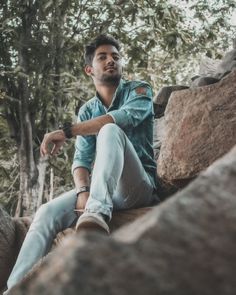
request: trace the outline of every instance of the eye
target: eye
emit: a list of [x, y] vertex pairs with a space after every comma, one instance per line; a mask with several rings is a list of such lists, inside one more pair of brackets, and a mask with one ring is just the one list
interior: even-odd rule
[[98, 58], [98, 60], [105, 60], [106, 58], [106, 56], [104, 55], [100, 55]]
[[113, 58], [115, 61], [119, 60], [120, 58], [120, 56], [118, 55], [114, 55]]

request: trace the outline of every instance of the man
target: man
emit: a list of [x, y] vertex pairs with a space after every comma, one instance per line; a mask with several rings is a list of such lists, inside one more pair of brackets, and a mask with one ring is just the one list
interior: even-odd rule
[[[72, 171], [76, 189], [66, 193], [46, 204], [42, 205], [36, 214], [22, 247], [15, 266], [8, 281], [8, 288], [14, 286], [32, 267], [40, 258], [47, 254], [57, 233], [69, 227], [77, 221], [76, 230], [89, 229], [98, 230], [109, 234], [108, 222], [112, 217], [112, 211], [147, 206], [153, 203], [155, 196], [154, 192], [156, 188], [156, 166], [153, 157], [152, 143], [153, 129], [153, 118], [152, 91], [148, 83], [137, 81], [125, 81], [121, 79], [122, 69], [119, 44], [112, 36], [100, 35], [85, 48], [85, 73], [92, 78], [96, 89], [96, 95], [80, 108], [78, 119], [78, 124], [65, 124], [62, 130], [57, 130], [45, 135], [40, 149], [41, 155], [56, 154], [67, 138], [77, 136]], [[49, 144], [54, 144], [50, 151]]]

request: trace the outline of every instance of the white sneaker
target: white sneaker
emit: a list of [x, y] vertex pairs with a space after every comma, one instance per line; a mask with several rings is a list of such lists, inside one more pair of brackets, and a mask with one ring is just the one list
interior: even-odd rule
[[108, 236], [110, 232], [109, 227], [105, 221], [102, 215], [103, 214], [98, 213], [84, 212], [79, 218], [76, 224], [76, 231], [78, 232], [82, 230], [92, 230], [101, 232], [107, 234]]

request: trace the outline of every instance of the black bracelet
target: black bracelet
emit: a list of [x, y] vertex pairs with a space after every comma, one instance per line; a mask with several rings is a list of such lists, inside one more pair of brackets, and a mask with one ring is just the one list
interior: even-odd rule
[[76, 193], [77, 197], [78, 197], [80, 193], [86, 192], [90, 192], [90, 187], [88, 186], [83, 186], [81, 187], [80, 187], [78, 191]]
[[71, 130], [72, 124], [71, 122], [65, 122], [62, 127], [61, 129], [62, 129], [64, 133], [66, 138], [69, 139], [73, 137], [72, 132], [72, 128]]

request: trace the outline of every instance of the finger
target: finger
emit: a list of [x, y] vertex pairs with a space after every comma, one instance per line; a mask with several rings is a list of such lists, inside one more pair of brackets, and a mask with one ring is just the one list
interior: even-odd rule
[[43, 144], [41, 144], [40, 147], [40, 154], [43, 158], [45, 156], [43, 148]]
[[48, 146], [47, 141], [46, 135], [45, 135], [41, 144], [40, 148], [40, 152], [42, 156], [46, 156], [48, 153], [47, 144]]
[[56, 145], [55, 143], [52, 149], [50, 154], [53, 155], [57, 154], [61, 146], [61, 145], [56, 144], [58, 145]]

